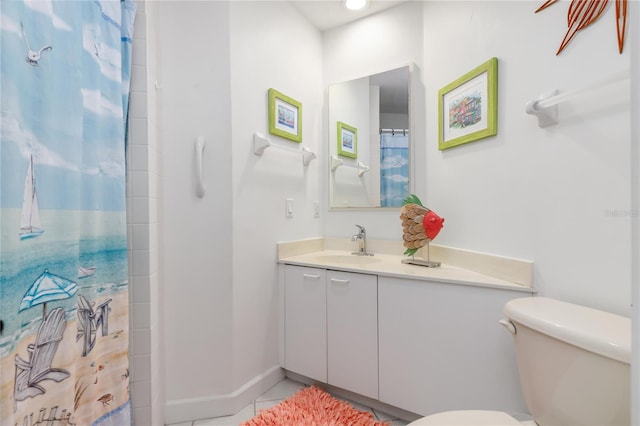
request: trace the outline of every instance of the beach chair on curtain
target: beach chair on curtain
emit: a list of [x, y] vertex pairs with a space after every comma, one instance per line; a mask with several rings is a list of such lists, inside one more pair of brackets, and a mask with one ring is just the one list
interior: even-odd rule
[[87, 299], [82, 295], [78, 295], [77, 323], [78, 329], [76, 337], [76, 341], [83, 339], [82, 349], [82, 356], [84, 357], [91, 351], [95, 344], [97, 335], [97, 329], [100, 328], [102, 336], [108, 335], [108, 317], [110, 309], [109, 304], [113, 299], [104, 301], [94, 309]]
[[14, 404], [14, 412], [17, 407], [17, 402], [45, 393], [45, 389], [37, 383], [46, 380], [52, 380], [59, 383], [71, 375], [68, 371], [60, 368], [52, 368], [51, 364], [63, 335], [66, 325], [65, 312], [63, 308], [56, 308], [51, 311], [43, 321], [38, 330], [35, 342], [28, 345], [29, 358], [27, 362], [16, 353], [15, 359]]

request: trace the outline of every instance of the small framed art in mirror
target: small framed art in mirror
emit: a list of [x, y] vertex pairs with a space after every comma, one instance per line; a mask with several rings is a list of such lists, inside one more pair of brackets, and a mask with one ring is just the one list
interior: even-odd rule
[[339, 121], [337, 124], [338, 156], [339, 155], [344, 157], [353, 158], [357, 158], [357, 130], [356, 128], [345, 123]]

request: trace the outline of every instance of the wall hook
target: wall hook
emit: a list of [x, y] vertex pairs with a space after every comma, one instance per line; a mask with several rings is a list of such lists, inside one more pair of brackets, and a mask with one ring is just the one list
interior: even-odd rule
[[582, 88], [561, 93], [557, 90], [540, 95], [538, 99], [527, 102], [525, 109], [527, 113], [538, 117], [539, 127], [546, 127], [558, 123], [558, 111], [557, 106], [561, 103], [589, 93], [595, 94], [596, 91], [604, 89], [615, 84], [626, 83], [630, 77], [630, 73], [628, 69], [620, 72]]
[[368, 166], [361, 161], [358, 161], [358, 176], [361, 177], [361, 176], [369, 171], [369, 166]]
[[360, 161], [358, 161], [355, 165], [349, 164], [345, 164], [343, 160], [339, 158], [335, 155], [331, 155], [330, 160], [330, 167], [332, 172], [336, 170], [339, 167], [343, 166], [353, 168], [357, 170], [358, 177], [362, 177], [364, 174], [370, 170], [369, 166]]
[[370, 170], [370, 167], [361, 162], [358, 162], [357, 165], [358, 172], [357, 172], [359, 177], [363, 176], [364, 174]]
[[527, 102], [525, 109], [526, 113], [536, 116], [538, 119], [538, 125], [542, 128], [557, 124], [558, 122], [558, 105], [556, 104], [545, 107], [539, 107], [539, 102], [558, 95], [559, 91], [557, 89], [550, 92], [542, 94], [538, 99]]
[[199, 198], [203, 198], [206, 193], [206, 187], [204, 183], [203, 156], [205, 145], [204, 136], [198, 136], [195, 141], [196, 159], [196, 169], [197, 179], [196, 190], [196, 194]]
[[338, 167], [342, 166], [344, 162], [343, 160], [338, 158], [336, 155], [332, 155], [330, 161], [330, 163], [331, 171], [335, 171]]
[[304, 167], [309, 166], [311, 161], [317, 158], [316, 154], [306, 147], [302, 147], [301, 150], [296, 148], [290, 148], [279, 145], [273, 144], [271, 143], [270, 139], [258, 132], [254, 132], [253, 145], [254, 154], [257, 155], [262, 156], [267, 148], [272, 147], [286, 151], [298, 153], [302, 153], [302, 160]]
[[271, 141], [260, 133], [256, 132], [254, 135], [253, 143], [254, 145], [254, 154], [259, 155], [259, 156], [263, 155], [264, 151], [271, 146]]
[[309, 166], [310, 162], [315, 159], [317, 158], [316, 154], [306, 147], [302, 147], [302, 151], [303, 163], [304, 166]]

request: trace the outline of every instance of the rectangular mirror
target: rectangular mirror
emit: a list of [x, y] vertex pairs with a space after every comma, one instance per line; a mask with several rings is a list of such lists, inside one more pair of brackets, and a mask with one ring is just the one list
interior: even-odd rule
[[411, 147], [409, 95], [410, 85], [410, 67], [403, 67], [353, 80], [337, 83], [330, 86], [328, 96], [330, 179], [329, 185], [330, 205], [331, 209], [350, 208], [400, 208], [403, 200], [410, 192], [410, 159]]

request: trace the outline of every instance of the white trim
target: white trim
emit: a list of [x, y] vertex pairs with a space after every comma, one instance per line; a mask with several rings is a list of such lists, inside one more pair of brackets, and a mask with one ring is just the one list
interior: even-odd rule
[[165, 407], [165, 422], [169, 424], [185, 422], [231, 415], [235, 414], [251, 402], [271, 388], [285, 377], [284, 371], [279, 366], [275, 366], [265, 372], [255, 377], [231, 393], [213, 395], [204, 397], [167, 401]]

